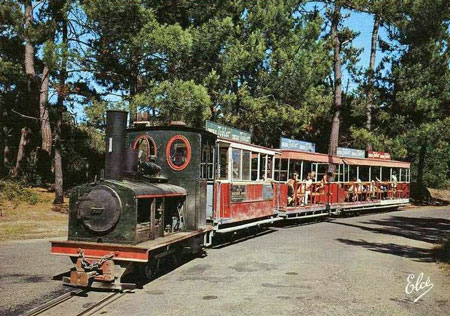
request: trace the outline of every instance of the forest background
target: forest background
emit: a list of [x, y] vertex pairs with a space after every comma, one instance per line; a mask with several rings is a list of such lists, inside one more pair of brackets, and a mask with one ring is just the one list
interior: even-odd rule
[[[183, 120], [191, 126], [202, 127], [206, 119], [251, 131], [254, 143], [277, 148], [280, 136], [315, 142], [317, 151], [334, 154], [337, 146], [390, 152], [393, 159], [412, 161], [412, 180], [417, 187], [446, 188], [450, 185], [450, 3], [446, 0], [334, 0], [325, 1], [279, 0], [275, 1], [111, 0], [40, 0], [0, 0], [0, 177], [28, 185], [52, 188], [55, 192], [55, 203], [62, 203], [66, 191], [75, 185], [93, 179], [104, 165], [104, 127], [106, 110], [116, 108], [128, 110], [133, 114], [139, 111], [149, 111], [153, 124], [164, 124], [172, 120]], [[362, 34], [357, 25], [347, 22], [361, 13], [370, 18], [372, 28]], [[368, 38], [366, 48], [354, 44], [362, 37]]]

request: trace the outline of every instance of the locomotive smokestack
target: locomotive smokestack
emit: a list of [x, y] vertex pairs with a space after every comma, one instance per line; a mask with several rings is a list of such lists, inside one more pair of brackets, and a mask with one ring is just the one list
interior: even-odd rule
[[109, 179], [120, 180], [122, 177], [122, 165], [124, 161], [125, 152], [126, 136], [127, 118], [128, 112], [116, 110], [107, 110], [106, 127], [106, 142], [105, 173], [105, 178]]

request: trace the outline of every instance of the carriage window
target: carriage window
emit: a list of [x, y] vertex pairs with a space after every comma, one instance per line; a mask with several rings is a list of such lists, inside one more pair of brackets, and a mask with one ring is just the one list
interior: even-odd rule
[[261, 180], [265, 180], [266, 178], [266, 165], [267, 155], [260, 154], [260, 167], [259, 174], [260, 172], [259, 179]]
[[280, 175], [280, 167], [281, 159], [277, 158], [275, 158], [275, 162], [274, 179], [277, 181], [279, 181]]
[[390, 181], [393, 181], [394, 175], [396, 179], [397, 178], [398, 183], [400, 180], [400, 168], [392, 168], [391, 174], [392, 174]]
[[280, 177], [280, 181], [287, 181], [288, 163], [288, 159], [282, 159], [281, 162]]
[[342, 164], [340, 164], [336, 166], [336, 169], [334, 174], [332, 178], [332, 181], [335, 182], [340, 182], [342, 177], [342, 172], [343, 172], [342, 168]]
[[219, 157], [220, 169], [219, 178], [222, 179], [227, 179], [228, 177], [228, 147], [220, 147], [219, 152]]
[[201, 159], [201, 169], [200, 167], [201, 174], [201, 178], [204, 179], [214, 179], [214, 155], [215, 149], [214, 147], [210, 145], [208, 141], [204, 142], [204, 140], [202, 144]]
[[250, 157], [250, 152], [246, 150], [243, 150], [242, 155], [242, 180], [250, 180], [250, 162], [251, 164]]
[[349, 168], [349, 181], [352, 182], [357, 181], [357, 166], [353, 165], [350, 165]]
[[326, 173], [327, 173], [328, 169], [328, 164], [317, 164], [317, 181], [321, 181]]
[[251, 180], [257, 180], [258, 178], [258, 158], [259, 154], [255, 152], [252, 152], [251, 155]]
[[207, 166], [208, 150], [208, 146], [205, 144], [202, 145], [201, 156], [201, 178], [206, 178], [207, 174]]
[[408, 169], [402, 169], [404, 168], [400, 169], [401, 176], [399, 178], [399, 182], [405, 182], [409, 181], [407, 179]]
[[134, 142], [133, 147], [134, 149], [138, 149], [139, 153], [138, 152], [139, 161], [142, 162], [147, 162], [150, 160], [150, 156], [152, 155], [156, 155], [156, 147], [154, 142], [152, 138], [146, 135], [142, 135], [144, 136], [139, 136]]
[[239, 149], [234, 149], [233, 147], [232, 152], [232, 179], [235, 180], [240, 180], [241, 178], [241, 150]]
[[387, 167], [382, 167], [382, 179], [380, 179], [384, 182], [389, 182], [391, 179], [391, 168]]
[[215, 147], [210, 146], [208, 161], [207, 166], [208, 164], [207, 171], [207, 175], [208, 179], [214, 179], [214, 167]]
[[380, 176], [380, 167], [376, 166], [373, 166], [371, 169], [371, 180], [374, 181], [381, 181]]
[[275, 158], [275, 172], [274, 179], [277, 181], [287, 181], [287, 175], [288, 163], [288, 159], [283, 159]]
[[271, 179], [273, 176], [273, 156], [269, 156], [268, 154], [267, 168], [266, 179]]
[[182, 170], [186, 168], [190, 161], [191, 157], [191, 150], [189, 142], [185, 137], [180, 135], [176, 135], [169, 140], [166, 151], [167, 161], [170, 167], [175, 170]]
[[[292, 160], [291, 158], [289, 166], [289, 179], [293, 179], [294, 177], [294, 173], [297, 173], [299, 180], [301, 177], [301, 172], [302, 164], [300, 160]], [[303, 177], [306, 178], [306, 174], [304, 173], [303, 172]]]
[[359, 178], [362, 182], [366, 182], [369, 181], [369, 167], [367, 166], [360, 166], [359, 169]]

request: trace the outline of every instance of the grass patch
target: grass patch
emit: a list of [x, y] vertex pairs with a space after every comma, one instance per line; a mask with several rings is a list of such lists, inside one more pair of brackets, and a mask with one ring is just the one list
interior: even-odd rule
[[67, 236], [67, 230], [68, 214], [57, 212], [52, 211], [52, 203], [54, 198], [54, 194], [39, 188], [26, 188], [20, 185], [13, 185], [7, 184], [5, 192], [0, 187], [0, 205], [2, 216], [0, 216], [0, 241], [54, 237]]

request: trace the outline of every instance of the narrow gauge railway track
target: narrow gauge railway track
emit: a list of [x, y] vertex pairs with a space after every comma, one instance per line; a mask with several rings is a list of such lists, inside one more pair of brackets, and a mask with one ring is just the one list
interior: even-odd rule
[[104, 307], [110, 304], [126, 294], [126, 292], [115, 292], [110, 294], [101, 300], [97, 303], [93, 305], [81, 312], [76, 315], [78, 316], [83, 316], [92, 315], [103, 308]]
[[[23, 314], [23, 316], [48, 315], [54, 315], [54, 312], [60, 311], [64, 310], [64, 315], [71, 315], [66, 312], [72, 309], [69, 307], [65, 307], [61, 305], [70, 304], [75, 298], [82, 299], [85, 297], [80, 296], [89, 292], [85, 290], [77, 290], [66, 293], [39, 306]], [[87, 308], [82, 307], [81, 310], [75, 312], [73, 315], [79, 316], [83, 316], [92, 315], [104, 307], [115, 301], [127, 293], [128, 292], [115, 292], [111, 293], [103, 293], [106, 295], [94, 303], [87, 303], [89, 304]]]

